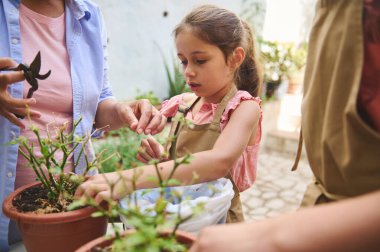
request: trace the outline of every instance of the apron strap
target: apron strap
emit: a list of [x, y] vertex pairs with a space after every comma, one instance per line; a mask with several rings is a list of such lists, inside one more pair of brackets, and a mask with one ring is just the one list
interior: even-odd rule
[[220, 120], [225, 109], [229, 101], [233, 98], [237, 91], [237, 89], [235, 85], [234, 84], [225, 96], [224, 96], [222, 100], [219, 104], [217, 108], [212, 122], [211, 123], [210, 127], [211, 127], [214, 129], [220, 129]]
[[[202, 97], [196, 97], [195, 100], [192, 101], [192, 103], [188, 102], [192, 105], [188, 106], [188, 104], [183, 104], [179, 105], [178, 110], [178, 112], [182, 113], [184, 118], [186, 118], [187, 113], [192, 110], [192, 109], [195, 105], [200, 99]], [[173, 136], [176, 136], [180, 127], [180, 124], [182, 124], [178, 121], [177, 120], [175, 129], [173, 133]]]
[[[192, 99], [192, 101], [188, 103], [184, 104], [180, 104], [178, 108], [178, 112], [182, 113], [184, 116], [185, 118], [187, 114], [190, 111], [200, 99], [202, 97], [197, 97], [194, 99]], [[188, 105], [189, 103], [190, 105], [190, 106]]]
[[[171, 141], [167, 141], [164, 147], [165, 150], [169, 152], [170, 156], [175, 156], [176, 143], [177, 141], [176, 137], [181, 126], [180, 120], [176, 122], [173, 122], [173, 124], [171, 127], [169, 134], [169, 139], [173, 139]], [[187, 114], [190, 111], [200, 99], [202, 97], [195, 97], [195, 99], [193, 99], [189, 102], [184, 104], [180, 104], [178, 108], [178, 112], [184, 114], [182, 115], [185, 119]]]

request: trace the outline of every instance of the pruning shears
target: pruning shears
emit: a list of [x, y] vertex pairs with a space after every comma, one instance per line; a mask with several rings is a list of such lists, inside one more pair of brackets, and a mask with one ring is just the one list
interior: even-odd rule
[[[23, 71], [25, 77], [27, 82], [29, 83], [31, 87], [30, 88], [27, 95], [27, 99], [32, 97], [34, 92], [38, 89], [38, 83], [37, 79], [39, 80], [43, 80], [49, 77], [51, 73], [51, 69], [46, 73], [42, 75], [39, 73], [41, 68], [41, 56], [40, 51], [39, 51], [30, 65], [30, 66], [24, 63], [20, 63], [17, 67], [11, 68], [4, 68], [0, 69], [0, 71]], [[16, 115], [20, 118], [24, 118], [23, 117]]]

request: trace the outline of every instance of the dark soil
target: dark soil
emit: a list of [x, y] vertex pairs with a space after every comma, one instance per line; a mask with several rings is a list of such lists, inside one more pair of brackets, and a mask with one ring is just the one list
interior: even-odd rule
[[[27, 189], [16, 197], [13, 201], [13, 205], [21, 212], [25, 212], [48, 213], [55, 213], [67, 211], [62, 206], [62, 204], [57, 204], [56, 202], [49, 200], [48, 196], [48, 191], [42, 185], [38, 185]], [[68, 202], [63, 205], [68, 205], [72, 202]]]

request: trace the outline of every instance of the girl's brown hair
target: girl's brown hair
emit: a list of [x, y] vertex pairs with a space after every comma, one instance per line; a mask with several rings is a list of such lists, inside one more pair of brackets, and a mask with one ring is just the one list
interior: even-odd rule
[[237, 47], [242, 47], [246, 53], [245, 58], [235, 75], [236, 84], [238, 89], [247, 91], [254, 96], [258, 96], [260, 91], [262, 80], [262, 74], [261, 67], [256, 59], [255, 40], [251, 29], [248, 23], [240, 19], [237, 15], [230, 11], [213, 5], [203, 5], [196, 8], [187, 15], [184, 18], [177, 26], [174, 31], [175, 38], [181, 31], [190, 28], [197, 37], [206, 42], [217, 46], [224, 54], [226, 61]]

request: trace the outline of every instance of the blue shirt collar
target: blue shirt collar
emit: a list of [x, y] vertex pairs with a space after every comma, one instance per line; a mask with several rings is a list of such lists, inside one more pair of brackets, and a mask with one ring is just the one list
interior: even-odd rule
[[83, 18], [84, 18], [87, 20], [89, 20], [91, 16], [91, 14], [84, 2], [83, 0], [67, 0], [67, 5], [71, 10], [75, 19], [79, 20]]

